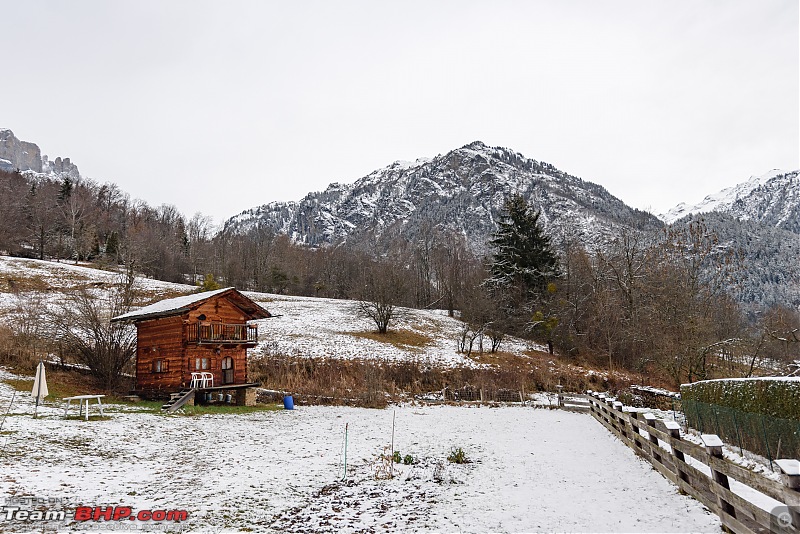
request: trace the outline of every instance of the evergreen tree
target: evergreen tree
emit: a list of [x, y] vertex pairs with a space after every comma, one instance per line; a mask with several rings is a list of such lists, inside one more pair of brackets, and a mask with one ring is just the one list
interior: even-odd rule
[[504, 297], [505, 305], [512, 308], [517, 308], [538, 297], [544, 296], [548, 291], [548, 285], [558, 274], [558, 260], [552, 249], [550, 239], [545, 233], [539, 222], [540, 212], [533, 211], [521, 195], [515, 194], [505, 200], [503, 213], [490, 243], [495, 249], [489, 269], [490, 276], [485, 283], [494, 293]]

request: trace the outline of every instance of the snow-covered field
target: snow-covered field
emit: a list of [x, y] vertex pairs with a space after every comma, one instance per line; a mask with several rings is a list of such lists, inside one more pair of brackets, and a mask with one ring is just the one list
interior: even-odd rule
[[[421, 345], [406, 345], [380, 341], [356, 335], [375, 330], [375, 324], [359, 315], [354, 301], [245, 292], [248, 296], [268, 309], [276, 317], [255, 322], [259, 327], [260, 345], [249, 352], [254, 358], [263, 351], [281, 355], [309, 357], [382, 359], [392, 361], [413, 359], [423, 363], [450, 366], [455, 365], [476, 366], [476, 362], [457, 351], [457, 339], [462, 323], [440, 310], [399, 309], [397, 319], [391, 323], [390, 330], [410, 332], [427, 341]], [[88, 286], [99, 295], [118, 279], [117, 273], [68, 264], [0, 256], [0, 322], [3, 312], [36, 298], [42, 298], [51, 305], [58, 301], [62, 292]], [[139, 279], [138, 285], [153, 301], [195, 291], [196, 287], [148, 279]], [[520, 355], [531, 350], [546, 351], [545, 347], [508, 336], [500, 350]], [[11, 292], [8, 280], [15, 280], [22, 289], [16, 295]], [[37, 288], [26, 291], [26, 287]]]
[[[588, 415], [522, 407], [405, 406], [380, 410], [339, 407], [313, 407], [238, 415], [172, 416], [134, 411], [135, 407], [109, 405], [106, 420], [62, 419], [62, 408], [57, 403], [39, 408], [43, 417], [34, 420], [30, 395], [18, 394], [0, 435], [0, 496], [67, 500], [50, 508], [117, 505], [139, 509], [188, 510], [189, 518], [171, 531], [344, 532], [528, 532], [532, 531], [611, 532], [720, 532], [719, 520], [691, 498], [685, 496]], [[395, 450], [412, 455], [418, 464], [397, 466], [394, 479], [375, 480], [378, 457], [390, 445], [393, 415], [395, 419]], [[108, 523], [52, 523], [48, 527], [62, 531], [106, 529]], [[0, 530], [10, 532], [42, 531], [42, 525], [2, 520]], [[473, 463], [458, 465], [445, 461], [452, 448], [461, 446]], [[12, 394], [10, 386], [0, 381], [0, 404], [5, 412]], [[344, 425], [348, 424], [347, 479], [343, 481]], [[0, 380], [11, 376], [0, 370]]]
[[[356, 358], [371, 358], [385, 360], [403, 360], [412, 359], [436, 365], [460, 365], [475, 366], [475, 362], [457, 351], [457, 342], [462, 323], [456, 319], [448, 317], [444, 310], [425, 310], [401, 309], [399, 316], [390, 326], [390, 330], [412, 332], [430, 340], [422, 346], [404, 345], [382, 342], [354, 335], [375, 330], [375, 324], [357, 314], [357, 302], [344, 300], [276, 295], [246, 292], [249, 297], [266, 307], [275, 317], [258, 321], [261, 343], [254, 351], [267, 350], [277, 354], [307, 357], [326, 357], [343, 359]], [[547, 350], [540, 345], [509, 337], [500, 348], [504, 351], [519, 354], [531, 350]]]

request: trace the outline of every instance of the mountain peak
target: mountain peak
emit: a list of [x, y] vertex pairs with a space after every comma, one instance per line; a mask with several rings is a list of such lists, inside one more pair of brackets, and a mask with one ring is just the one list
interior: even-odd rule
[[320, 193], [310, 193], [298, 204], [272, 202], [231, 219], [225, 224], [229, 230], [246, 232], [251, 227], [266, 225], [300, 243], [315, 246], [339, 243], [371, 243], [373, 247], [399, 238], [412, 242], [431, 232], [463, 237], [472, 249], [483, 253], [501, 215], [505, 199], [512, 193], [522, 194], [531, 206], [542, 212], [542, 219], [554, 235], [597, 245], [610, 239], [615, 227], [656, 228], [662, 225], [655, 217], [631, 208], [599, 186], [572, 176], [548, 164], [532, 160], [508, 148], [490, 147], [480, 141], [473, 142], [430, 159], [417, 159], [414, 163], [397, 161], [350, 184], [337, 184]]
[[480, 140], [476, 140], [461, 147], [462, 149], [481, 150], [485, 150], [491, 148]]

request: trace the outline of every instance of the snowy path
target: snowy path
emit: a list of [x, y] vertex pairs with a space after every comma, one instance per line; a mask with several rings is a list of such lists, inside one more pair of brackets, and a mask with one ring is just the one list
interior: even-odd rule
[[[25, 397], [6, 421], [0, 443], [6, 450], [0, 458], [0, 496], [71, 497], [74, 504], [131, 506], [137, 509], [188, 509], [187, 530], [212, 532], [250, 528], [258, 532], [318, 532], [429, 531], [450, 532], [589, 531], [620, 532], [720, 532], [719, 521], [692, 498], [679, 495], [674, 487], [587, 415], [528, 408], [396, 407], [395, 449], [421, 461], [413, 466], [400, 466], [394, 480], [374, 480], [375, 461], [390, 440], [393, 409], [375, 410], [335, 407], [302, 407], [296, 410], [237, 415], [189, 417], [119, 411], [106, 421], [61, 420], [56, 407], [44, 407], [44, 419], [34, 420], [26, 414], [31, 397]], [[344, 424], [349, 422], [348, 483], [340, 483]], [[474, 463], [457, 465], [444, 461], [452, 446], [462, 447]], [[4, 531], [28, 531], [32, 525], [5, 521], [0, 527]], [[0, 382], [0, 402], [7, 406], [10, 389]]]

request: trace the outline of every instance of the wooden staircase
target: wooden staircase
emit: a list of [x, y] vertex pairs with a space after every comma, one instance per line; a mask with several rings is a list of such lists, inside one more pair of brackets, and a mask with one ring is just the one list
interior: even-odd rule
[[193, 399], [197, 388], [186, 388], [177, 393], [171, 393], [169, 401], [162, 405], [162, 411], [169, 413], [174, 411], [186, 404], [189, 400]]

